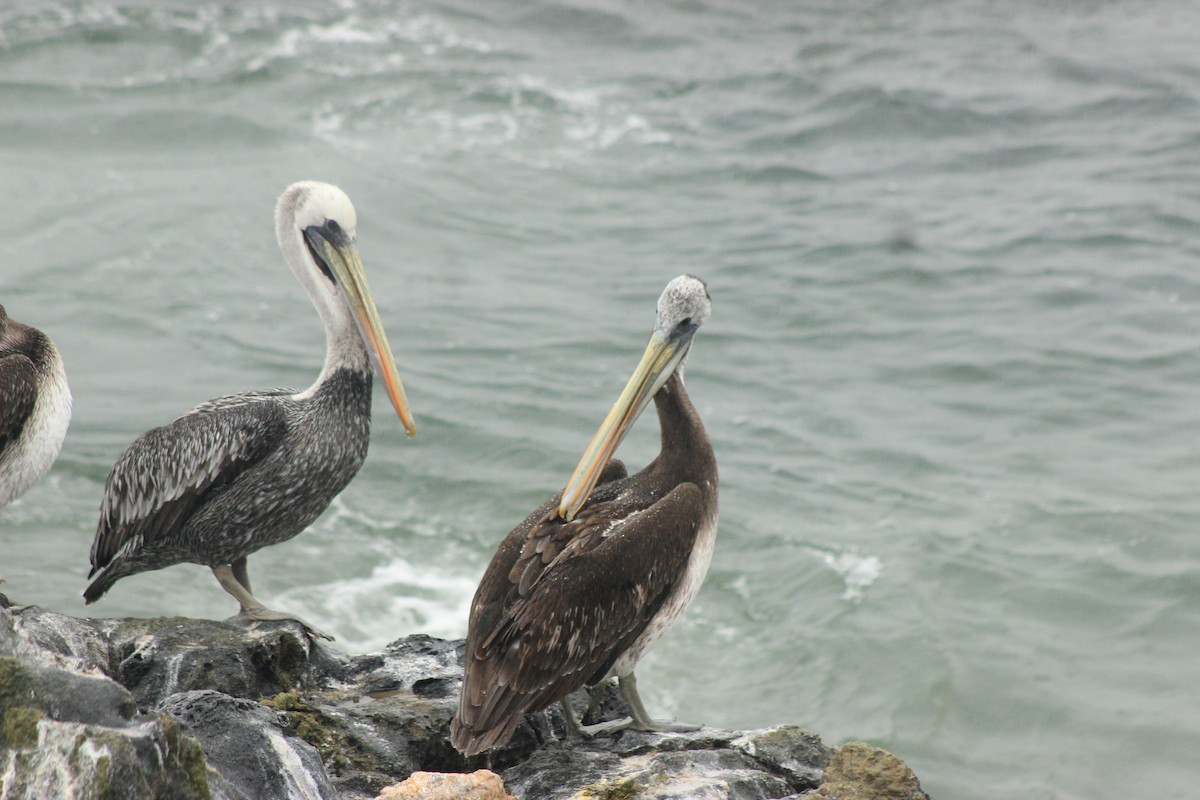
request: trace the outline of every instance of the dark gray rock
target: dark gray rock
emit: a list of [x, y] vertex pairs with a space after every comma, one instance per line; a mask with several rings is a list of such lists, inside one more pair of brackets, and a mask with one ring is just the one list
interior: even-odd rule
[[315, 745], [323, 757], [327, 772], [344, 797], [373, 798], [383, 788], [416, 771], [461, 771], [467, 763], [448, 740], [448, 726], [455, 710], [461, 677], [461, 644], [417, 635], [390, 644], [382, 653], [342, 658], [335, 671], [310, 674], [306, 688], [264, 699], [263, 703], [287, 713], [292, 731]]
[[[15, 800], [59, 796], [60, 775], [79, 796], [243, 799], [265, 797], [367, 800], [416, 771], [468, 772], [484, 767], [501, 774], [511, 793], [521, 800], [554, 800], [580, 796], [615, 800], [677, 798], [924, 797], [906, 765], [883, 751], [849, 751], [829, 770], [832, 753], [815, 734], [790, 726], [748, 732], [705, 729], [691, 733], [661, 734], [625, 731], [592, 739], [566, 739], [558, 707], [527, 716], [508, 745], [467, 760], [450, 745], [448, 731], [461, 683], [462, 644], [417, 635], [396, 641], [380, 653], [352, 656], [311, 641], [291, 622], [236, 623], [176, 618], [141, 620], [76, 619], [31, 606], [0, 609], [0, 796]], [[612, 688], [574, 696], [576, 710], [590, 723], [626, 713]], [[894, 785], [898, 794], [879, 794]]]
[[289, 732], [286, 715], [254, 701], [233, 697], [208, 688], [175, 694], [163, 701], [162, 710], [180, 723], [186, 733], [198, 740], [209, 762], [216, 765], [222, 794], [228, 797], [249, 800], [267, 797], [291, 800], [336, 800], [339, 796], [325, 772], [320, 755], [314, 747]]
[[90, 725], [121, 727], [134, 718], [137, 709], [129, 692], [117, 684], [100, 676], [77, 673], [56, 667], [33, 663], [25, 664], [14, 658], [5, 657], [0, 672], [0, 681], [4, 686], [0, 691], [0, 698], [11, 708], [21, 704], [35, 707], [51, 719], [72, 721]]
[[181, 733], [178, 725], [167, 715], [138, 715], [130, 693], [105, 677], [74, 673], [55, 666], [27, 662], [12, 656], [0, 656], [0, 796], [7, 798], [95, 797], [116, 800], [141, 800], [146, 797], [167, 800], [197, 800], [210, 797], [205, 759], [199, 743]]
[[232, 623], [180, 618], [146, 620], [125, 620], [112, 629], [109, 635], [108, 663], [104, 671], [131, 691], [141, 708], [155, 708], [172, 694], [182, 691], [213, 689], [234, 697], [254, 699], [292, 689], [300, 683], [310, 663], [311, 644], [298, 625], [290, 624], [246, 626]]
[[[666, 798], [728, 798], [732, 800], [787, 797], [819, 787], [822, 769], [832, 754], [815, 735], [791, 725], [759, 731], [741, 732], [703, 728], [696, 732], [663, 734], [629, 731], [587, 740], [565, 742], [542, 748], [526, 760], [502, 773], [509, 791], [520, 800], [554, 800], [579, 796], [627, 796], [647, 800]], [[802, 753], [804, 758], [785, 756], [789, 752]]]
[[68, 617], [31, 606], [9, 605], [0, 616], [0, 655], [7, 655], [87, 673], [106, 670], [109, 663], [109, 638], [112, 629], [120, 623], [116, 620], [82, 619]]

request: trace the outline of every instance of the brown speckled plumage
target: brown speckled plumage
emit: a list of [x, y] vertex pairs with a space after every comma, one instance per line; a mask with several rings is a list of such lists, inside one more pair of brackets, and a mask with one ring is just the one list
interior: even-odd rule
[[525, 713], [542, 710], [582, 686], [594, 684], [611, 675], [630, 676], [637, 661], [673, 624], [693, 598], [708, 568], [717, 521], [718, 473], [710, 440], [685, 390], [680, 370], [676, 370], [654, 396], [662, 433], [661, 454], [644, 469], [629, 477], [620, 461], [609, 461], [586, 503], [570, 522], [559, 514], [561, 493], [547, 500], [504, 539], [487, 568], [473, 600], [465, 654], [465, 673], [460, 707], [452, 723], [452, 740], [468, 756], [507, 742]]

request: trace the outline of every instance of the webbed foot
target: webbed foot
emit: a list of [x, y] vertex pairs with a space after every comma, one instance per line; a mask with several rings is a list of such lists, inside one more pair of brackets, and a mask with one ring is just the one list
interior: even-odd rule
[[634, 721], [629, 717], [597, 723], [590, 725], [581, 725], [570, 703], [569, 698], [563, 698], [560, 703], [568, 735], [577, 735], [590, 738], [598, 734], [615, 732], [629, 727]]
[[673, 721], [647, 719], [643, 720], [630, 720], [630, 727], [636, 730], [656, 732], [693, 732], [701, 729], [701, 725], [685, 723]]
[[297, 615], [277, 611], [261, 606], [244, 609], [231, 619], [249, 621], [293, 621], [299, 623], [308, 635], [329, 641], [335, 641], [334, 637], [325, 633], [318, 628]]
[[246, 559], [243, 558], [233, 565], [219, 565], [210, 567], [222, 588], [237, 600], [242, 611], [232, 619], [239, 620], [273, 621], [284, 620], [294, 621], [300, 624], [310, 636], [334, 642], [334, 637], [327, 634], [296, 615], [272, 610], [265, 607], [252, 594], [249, 588]]

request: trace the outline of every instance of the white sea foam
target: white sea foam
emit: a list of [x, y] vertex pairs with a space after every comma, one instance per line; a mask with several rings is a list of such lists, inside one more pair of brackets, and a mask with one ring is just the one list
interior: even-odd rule
[[444, 21], [428, 15], [420, 15], [409, 20], [390, 26], [391, 32], [399, 38], [421, 46], [426, 55], [432, 55], [442, 50], [451, 49], [467, 50], [479, 53], [489, 53], [493, 51], [493, 45], [485, 41], [460, 35], [457, 31]]
[[606, 150], [626, 138], [640, 144], [655, 144], [668, 143], [673, 139], [665, 132], [656, 130], [646, 118], [632, 112], [621, 102], [612, 98], [620, 94], [617, 89], [606, 87], [582, 87], [570, 88], [552, 85], [541, 76], [521, 75], [515, 78], [514, 91], [539, 92], [554, 99], [564, 113], [563, 134], [567, 140], [579, 143], [589, 149]]
[[319, 43], [380, 44], [388, 42], [390, 38], [386, 30], [373, 29], [356, 17], [352, 16], [327, 25], [310, 25], [307, 29], [307, 38], [311, 41]]
[[853, 553], [841, 553], [819, 552], [818, 557], [841, 577], [846, 586], [841, 599], [858, 602], [863, 598], [865, 589], [872, 585], [882, 572], [882, 560], [875, 556], [863, 556]]
[[353, 651], [366, 652], [380, 650], [388, 643], [404, 635], [423, 633], [444, 638], [457, 638], [465, 635], [470, 602], [478, 575], [446, 571], [425, 565], [415, 566], [406, 559], [398, 558], [374, 568], [369, 575], [292, 590], [280, 596], [279, 605], [296, 611], [317, 626], [335, 633], [339, 646]]

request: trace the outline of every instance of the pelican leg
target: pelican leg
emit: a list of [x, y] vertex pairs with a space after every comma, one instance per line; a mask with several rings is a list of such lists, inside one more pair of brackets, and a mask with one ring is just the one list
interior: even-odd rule
[[618, 731], [626, 728], [633, 724], [633, 719], [625, 718], [607, 721], [590, 725], [582, 725], [578, 720], [568, 698], [563, 698], [560, 703], [566, 726], [568, 735], [577, 735], [590, 738], [598, 734]]
[[252, 588], [248, 574], [248, 561], [247, 557], [243, 557], [231, 565], [232, 573], [235, 579], [244, 587], [247, 592], [252, 594]]
[[637, 688], [635, 675], [631, 672], [628, 676], [618, 678], [620, 695], [629, 706], [632, 714], [631, 726], [638, 730], [664, 732], [685, 732], [699, 730], [701, 726], [677, 722], [654, 720], [648, 714], [640, 698]]
[[[284, 612], [275, 611], [264, 607], [236, 577], [237, 566], [219, 565], [210, 568], [224, 590], [236, 599], [241, 607], [241, 612], [238, 616], [245, 619], [269, 621], [280, 620], [288, 620], [297, 622], [311, 635], [331, 641], [333, 637], [321, 631], [298, 616]], [[240, 562], [243, 575], [245, 568], [245, 558]]]

